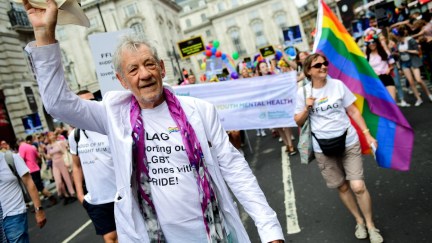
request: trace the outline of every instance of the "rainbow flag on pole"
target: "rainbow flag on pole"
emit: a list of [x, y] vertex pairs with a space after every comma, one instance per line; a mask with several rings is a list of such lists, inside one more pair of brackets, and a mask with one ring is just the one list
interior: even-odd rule
[[[329, 60], [329, 76], [343, 81], [347, 86], [357, 97], [355, 104], [360, 111], [371, 133], [378, 140], [378, 149], [376, 152], [376, 159], [379, 166], [404, 171], [409, 170], [414, 138], [413, 130], [380, 80], [371, 67], [366, 59], [364, 54], [357, 45], [352, 37], [347, 31], [335, 15], [323, 0], [319, 0], [317, 27], [317, 31], [314, 44], [314, 52], [323, 53]], [[366, 143], [365, 137], [356, 124], [352, 124], [356, 127], [362, 146], [362, 153], [370, 153], [369, 147]]]

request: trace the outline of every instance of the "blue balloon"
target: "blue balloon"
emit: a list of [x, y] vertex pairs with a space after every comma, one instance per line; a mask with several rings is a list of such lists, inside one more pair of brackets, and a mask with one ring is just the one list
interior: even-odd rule
[[287, 54], [292, 57], [296, 56], [296, 52], [294, 48], [292, 47], [290, 47], [285, 50], [286, 54]]
[[213, 47], [211, 50], [211, 51], [213, 55], [217, 52], [217, 48]]
[[275, 59], [278, 60], [280, 60], [282, 58], [283, 54], [281, 51], [276, 51], [275, 55]]
[[222, 60], [226, 60], [227, 56], [225, 53], [224, 54], [223, 52], [221, 56]]

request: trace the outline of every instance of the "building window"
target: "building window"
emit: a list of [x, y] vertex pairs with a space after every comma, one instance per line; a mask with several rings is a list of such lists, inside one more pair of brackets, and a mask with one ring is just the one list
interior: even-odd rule
[[240, 33], [239, 28], [231, 28], [228, 33], [231, 38], [231, 39], [236, 50], [239, 54], [240, 55], [245, 54], [246, 52], [243, 48], [240, 37]]
[[186, 27], [189, 28], [192, 26], [191, 21], [190, 19], [186, 19]]
[[259, 12], [256, 10], [249, 12], [249, 19], [254, 19], [259, 18]]
[[138, 34], [142, 34], [144, 33], [144, 29], [142, 24], [140, 23], [134, 23], [130, 26], [131, 30], [132, 28], [134, 32]]
[[225, 6], [223, 2], [221, 2], [217, 4], [218, 11], [221, 12], [225, 10]]
[[124, 7], [124, 10], [126, 17], [130, 17], [136, 15], [138, 12], [138, 8], [136, 3], [132, 3], [134, 4], [130, 4]]
[[207, 19], [206, 14], [202, 13], [204, 14], [201, 14], [201, 19], [203, 22], [207, 21]]
[[211, 30], [206, 30], [205, 33], [206, 33], [206, 37], [210, 37], [212, 35]]
[[260, 20], [256, 20], [252, 22], [251, 27], [253, 31], [255, 34], [256, 39], [256, 43], [257, 47], [261, 47], [267, 45], [267, 40], [264, 33], [264, 26], [262, 21]]
[[233, 8], [238, 6], [238, 0], [231, 0], [231, 3]]
[[286, 14], [283, 12], [278, 12], [275, 16], [275, 21], [278, 26], [282, 28], [287, 26]]
[[94, 28], [98, 27], [98, 19], [95, 17], [93, 17], [89, 19], [90, 24], [90, 28]]

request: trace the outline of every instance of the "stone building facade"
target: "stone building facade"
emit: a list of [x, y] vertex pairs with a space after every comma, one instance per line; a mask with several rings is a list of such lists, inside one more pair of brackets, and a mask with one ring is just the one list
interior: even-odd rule
[[[282, 29], [292, 26], [299, 25], [302, 34], [303, 42], [293, 45], [300, 50], [309, 50], [308, 43], [309, 36], [305, 35], [297, 8], [293, 0], [206, 0], [185, 0], [178, 3], [184, 8], [180, 15], [180, 20], [183, 32], [186, 38], [201, 36], [206, 43], [216, 40], [220, 41], [220, 50], [228, 55], [238, 51], [241, 60], [246, 57], [252, 57], [259, 52], [259, 48], [271, 45], [275, 47], [284, 43]], [[200, 69], [203, 57], [202, 55], [197, 55], [190, 58], [190, 62], [194, 70], [200, 70], [201, 73], [205, 72]]]
[[13, 145], [17, 138], [23, 138], [26, 136], [25, 129], [32, 125], [41, 129], [48, 129], [52, 124], [52, 119], [45, 112], [39, 94], [36, 81], [30, 68], [29, 60], [24, 50], [26, 43], [34, 39], [32, 28], [27, 19], [26, 14], [20, 6], [14, 5], [7, 1], [0, 1], [0, 139], [5, 140]]

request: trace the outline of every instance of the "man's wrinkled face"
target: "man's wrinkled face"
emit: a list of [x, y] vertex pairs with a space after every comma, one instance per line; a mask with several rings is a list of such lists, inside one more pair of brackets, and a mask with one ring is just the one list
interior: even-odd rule
[[149, 47], [142, 45], [137, 45], [132, 49], [126, 49], [122, 51], [121, 66], [122, 74], [116, 73], [117, 77], [120, 81], [123, 87], [131, 91], [138, 101], [142, 109], [143, 108], [153, 108], [162, 103], [164, 99], [163, 94], [163, 84], [162, 80], [165, 75], [165, 69], [163, 61], [155, 58]]

